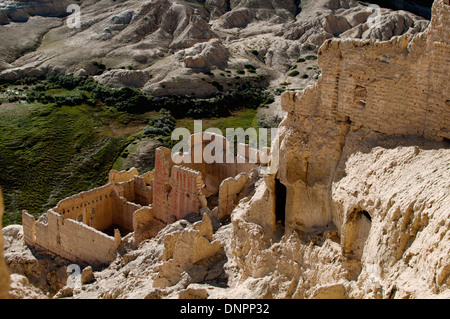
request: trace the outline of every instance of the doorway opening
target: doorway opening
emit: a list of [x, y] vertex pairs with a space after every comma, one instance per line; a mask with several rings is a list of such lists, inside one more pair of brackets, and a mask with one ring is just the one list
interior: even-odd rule
[[284, 228], [285, 224], [286, 212], [285, 213], [286, 207], [286, 201], [287, 191], [286, 186], [281, 183], [279, 179], [275, 179], [275, 193], [276, 199], [275, 210], [276, 220], [277, 224], [281, 224]]

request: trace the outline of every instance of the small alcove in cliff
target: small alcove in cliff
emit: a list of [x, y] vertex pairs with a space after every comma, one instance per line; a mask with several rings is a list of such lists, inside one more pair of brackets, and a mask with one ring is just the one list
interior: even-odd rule
[[346, 257], [353, 259], [361, 260], [364, 251], [364, 247], [370, 232], [371, 227], [372, 223], [372, 219], [369, 213], [365, 210], [356, 208], [352, 211], [348, 217], [347, 223], [345, 227], [345, 237], [343, 250]]
[[286, 201], [287, 191], [286, 186], [281, 183], [279, 179], [275, 179], [275, 191], [276, 201], [275, 210], [276, 220], [277, 224], [282, 224], [280, 225], [285, 226], [285, 217]]

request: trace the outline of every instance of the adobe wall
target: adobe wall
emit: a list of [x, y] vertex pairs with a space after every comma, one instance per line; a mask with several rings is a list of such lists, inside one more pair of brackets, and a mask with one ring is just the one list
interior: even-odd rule
[[[94, 267], [98, 267], [110, 263], [116, 256], [116, 252], [117, 244], [115, 238], [75, 220], [65, 218], [52, 210], [49, 210], [43, 217], [33, 223], [34, 218], [26, 212], [22, 212], [22, 217], [25, 222], [23, 226], [26, 235], [25, 239], [26, 243], [40, 249], [48, 250], [62, 257], [77, 263], [90, 265]], [[35, 231], [34, 242], [30, 240], [33, 227]]]
[[227, 216], [231, 215], [231, 213], [238, 203], [238, 196], [248, 179], [248, 175], [246, 173], [242, 173], [233, 178], [231, 177], [223, 180], [220, 186], [218, 202], [218, 218], [221, 219]]
[[204, 195], [204, 191], [205, 185], [201, 173], [183, 166], [172, 166], [169, 183], [171, 187], [171, 191], [169, 197], [169, 204], [170, 214], [176, 217], [176, 221], [183, 218], [190, 213], [196, 213], [200, 211], [200, 208], [208, 206], [207, 205], [206, 197]]
[[[207, 207], [207, 197], [219, 194], [222, 182], [228, 178], [233, 178], [241, 173], [248, 173], [253, 169], [260, 166], [258, 150], [250, 148], [245, 145], [238, 145], [238, 156], [231, 155], [227, 160], [227, 151], [229, 144], [225, 137], [207, 132], [191, 135], [189, 152], [174, 155], [175, 160], [181, 164], [177, 165], [173, 162], [171, 151], [165, 148], [157, 148], [155, 155], [155, 165], [153, 185], [153, 210], [156, 218], [168, 224], [173, 218], [180, 219], [190, 213], [199, 211], [201, 207]], [[212, 140], [219, 151], [213, 156], [217, 161], [209, 163], [204, 159], [202, 155], [206, 147], [211, 147]], [[232, 199], [238, 194], [229, 194], [230, 198], [224, 201], [231, 201], [222, 208], [223, 216], [229, 212]], [[201, 163], [196, 163], [196, 151], [200, 156]], [[222, 197], [228, 197], [225, 188], [222, 193]], [[254, 160], [252, 163], [249, 159], [251, 156]]]
[[127, 171], [125, 170], [120, 172], [114, 169], [109, 172], [109, 178], [108, 182], [111, 183], [118, 183], [125, 182], [129, 181], [135, 177], [133, 176], [138, 176], [139, 174], [137, 169], [134, 167]]
[[83, 192], [60, 201], [54, 209], [55, 212], [67, 219], [71, 219], [81, 221], [90, 226], [98, 230], [102, 230], [107, 228], [112, 224], [113, 210], [118, 209], [115, 200], [114, 202], [115, 192], [114, 184], [110, 183], [106, 185], [89, 191]]
[[137, 197], [141, 197], [141, 201], [151, 201], [151, 188], [144, 182], [151, 174], [140, 178], [133, 175], [132, 180], [127, 182], [113, 183], [85, 192], [80, 193], [60, 201], [56, 207], [50, 210], [36, 221], [34, 217], [25, 212], [21, 215], [25, 241], [28, 245], [48, 250], [72, 261], [99, 267], [112, 261], [115, 257], [115, 251], [121, 240], [119, 233], [115, 232], [115, 237], [109, 236], [102, 232], [112, 226], [116, 226], [128, 232], [134, 230], [134, 213], [143, 207], [140, 204], [129, 202], [125, 196], [134, 200]]
[[[116, 191], [121, 196], [125, 197], [127, 201], [133, 202], [145, 206], [147, 206], [151, 204], [153, 200], [153, 190], [151, 185], [152, 181], [147, 180], [149, 179], [147, 175], [143, 176], [134, 176], [131, 180], [123, 182], [117, 183], [119, 187]], [[153, 174], [149, 175], [153, 178]]]
[[[181, 165], [201, 172], [205, 179], [206, 188], [209, 195], [218, 193], [220, 185], [225, 178], [234, 177], [243, 172], [248, 173], [253, 169], [259, 166], [259, 161], [258, 150], [248, 147], [248, 145], [240, 144], [237, 147], [237, 156], [228, 154], [226, 150], [230, 149], [230, 144], [224, 136], [205, 132], [200, 134], [192, 134], [190, 141], [190, 151], [182, 156], [188, 161], [184, 160]], [[204, 160], [200, 163], [195, 163], [195, 157], [197, 150], [201, 154], [205, 153], [205, 148], [213, 146], [212, 141], [217, 148], [222, 150], [218, 155], [214, 154], [214, 158], [220, 159], [212, 163], [208, 163]], [[201, 138], [197, 137], [201, 134]]]

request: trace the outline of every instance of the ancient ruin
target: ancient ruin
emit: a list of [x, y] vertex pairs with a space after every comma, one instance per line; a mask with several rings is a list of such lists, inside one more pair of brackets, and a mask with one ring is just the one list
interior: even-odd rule
[[[25, 241], [30, 247], [47, 250], [74, 262], [95, 267], [105, 266], [116, 258], [116, 250], [122, 242], [122, 238], [131, 232], [137, 242], [154, 237], [164, 227], [192, 213], [198, 214], [204, 210], [213, 210], [212, 216], [223, 218], [230, 215], [237, 203], [237, 196], [243, 187], [251, 170], [259, 166], [259, 162], [251, 163], [249, 159], [250, 154], [259, 152], [241, 144], [237, 156], [231, 161], [208, 164], [204, 162], [195, 163], [194, 156], [197, 147], [202, 153], [211, 139], [221, 140], [223, 147], [222, 153], [225, 157], [229, 144], [223, 136], [202, 132], [199, 145], [194, 134], [191, 138], [190, 152], [175, 155], [193, 159], [181, 165], [174, 165], [171, 150], [164, 148], [157, 149], [155, 159], [155, 169], [141, 176], [135, 168], [123, 172], [111, 171], [107, 185], [64, 199], [37, 220], [25, 211], [21, 214]], [[238, 163], [240, 157], [245, 160]]]

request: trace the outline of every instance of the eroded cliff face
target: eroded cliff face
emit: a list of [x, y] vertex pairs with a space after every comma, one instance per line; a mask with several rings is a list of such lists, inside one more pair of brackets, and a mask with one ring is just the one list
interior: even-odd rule
[[[3, 299], [8, 297], [9, 284], [9, 272], [6, 266], [3, 254], [4, 254], [4, 243], [3, 234], [0, 234], [0, 299]], [[3, 215], [4, 211], [3, 201], [3, 197], [1, 189], [0, 190], [0, 229], [1, 227], [1, 219]]]
[[[270, 277], [262, 291], [274, 297], [407, 297], [448, 296], [449, 200], [450, 157], [448, 124], [450, 119], [448, 74], [450, 70], [449, 57], [450, 7], [447, 0], [434, 2], [431, 25], [427, 31], [414, 37], [410, 43], [407, 36], [398, 37], [386, 42], [373, 42], [350, 40], [329, 40], [319, 49], [319, 64], [323, 71], [318, 83], [302, 92], [284, 93], [281, 104], [288, 115], [280, 125], [281, 133], [280, 169], [276, 177], [286, 188], [285, 223], [284, 235], [280, 240], [279, 233], [267, 231], [256, 215], [264, 219], [277, 219], [281, 212], [268, 210], [252, 213], [252, 204], [241, 205], [240, 212], [232, 215], [234, 227], [234, 248], [241, 275], [241, 285], [260, 277], [260, 283]], [[264, 202], [279, 201], [279, 194], [268, 177]]]

